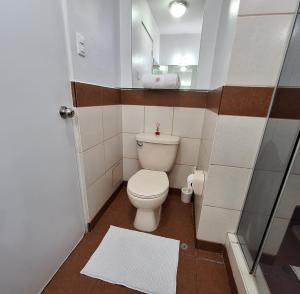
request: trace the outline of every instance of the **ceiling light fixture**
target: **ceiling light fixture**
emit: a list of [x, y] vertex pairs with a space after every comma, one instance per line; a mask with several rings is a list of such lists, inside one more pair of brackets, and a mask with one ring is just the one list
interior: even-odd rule
[[170, 12], [173, 17], [177, 18], [181, 17], [186, 13], [187, 7], [187, 2], [185, 1], [172, 1], [169, 6]]

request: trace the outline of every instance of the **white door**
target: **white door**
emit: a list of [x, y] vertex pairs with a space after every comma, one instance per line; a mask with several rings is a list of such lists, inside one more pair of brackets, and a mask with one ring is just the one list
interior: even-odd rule
[[2, 0], [0, 10], [0, 149], [0, 290], [0, 294], [38, 293], [46, 284], [84, 234], [83, 210], [78, 176], [72, 119], [63, 119], [57, 114], [61, 105], [71, 106], [72, 102], [68, 74], [68, 69], [61, 0], [29, 0], [25, 1], [13, 0]]

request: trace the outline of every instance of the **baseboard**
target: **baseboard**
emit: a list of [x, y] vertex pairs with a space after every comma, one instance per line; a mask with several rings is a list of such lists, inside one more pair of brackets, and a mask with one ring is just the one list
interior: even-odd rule
[[169, 188], [169, 193], [176, 194], [177, 195], [181, 195], [181, 189], [175, 188]]
[[205, 251], [210, 251], [223, 254], [225, 252], [225, 248], [224, 244], [217, 243], [203, 240], [196, 239], [196, 248], [198, 249], [207, 250]]
[[95, 226], [99, 220], [111, 204], [119, 193], [124, 186], [125, 185], [123, 181], [105, 203], [101, 209], [100, 209], [96, 215], [88, 225], [88, 231], [90, 232]]
[[232, 294], [238, 294], [238, 289], [234, 278], [233, 273], [229, 259], [227, 249], [228, 248], [224, 247], [223, 257], [229, 282], [230, 287], [231, 291]]

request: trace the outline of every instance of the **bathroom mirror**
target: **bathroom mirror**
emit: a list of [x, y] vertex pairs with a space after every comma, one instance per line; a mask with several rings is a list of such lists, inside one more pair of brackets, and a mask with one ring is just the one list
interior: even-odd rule
[[204, 12], [205, 0], [171, 1], [173, 0], [132, 0], [132, 88], [139, 88], [182, 89], [196, 89], [202, 28]]

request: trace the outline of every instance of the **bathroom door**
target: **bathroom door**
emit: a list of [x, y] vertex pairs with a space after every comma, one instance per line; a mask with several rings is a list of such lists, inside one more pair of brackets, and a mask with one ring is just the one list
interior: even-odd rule
[[2, 0], [0, 12], [0, 33], [1, 37], [0, 52], [0, 146], [1, 150], [0, 171], [0, 294], [29, 294], [39, 293], [82, 237], [84, 232], [83, 210], [78, 175], [72, 119], [62, 119], [59, 114], [60, 105], [72, 106], [68, 67], [61, 0], [42, 1], [34, 0], [21, 1], [13, 0]]

